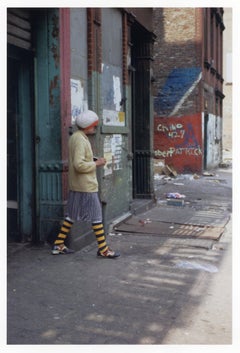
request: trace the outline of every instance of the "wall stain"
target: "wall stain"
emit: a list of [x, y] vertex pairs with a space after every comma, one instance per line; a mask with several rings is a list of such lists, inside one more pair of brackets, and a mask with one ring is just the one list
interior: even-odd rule
[[53, 79], [53, 80], [50, 81], [49, 94], [49, 103], [52, 107], [54, 104], [54, 92], [53, 94], [54, 89], [58, 88], [58, 83], [59, 79], [57, 75], [55, 75]]

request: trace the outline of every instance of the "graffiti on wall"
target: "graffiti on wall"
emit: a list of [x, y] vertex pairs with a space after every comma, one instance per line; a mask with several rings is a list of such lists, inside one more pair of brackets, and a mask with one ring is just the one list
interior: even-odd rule
[[199, 145], [197, 148], [193, 147], [178, 148], [172, 147], [167, 148], [169, 149], [163, 150], [156, 150], [154, 151], [155, 155], [155, 157], [165, 158], [169, 157], [173, 157], [174, 155], [178, 156], [176, 155], [194, 156], [198, 156], [202, 155], [202, 150]]
[[161, 124], [161, 123], [157, 125], [156, 129], [158, 132], [162, 132], [162, 133], [166, 134], [167, 137], [171, 138], [175, 138], [179, 137], [180, 138], [184, 138], [185, 130], [183, 126], [184, 125], [179, 123], [173, 124]]
[[82, 85], [80, 80], [72, 79], [71, 80], [71, 110], [72, 124], [74, 124], [76, 119], [80, 114], [82, 112], [88, 109], [86, 100], [84, 100], [84, 88]]
[[174, 140], [175, 144], [169, 147], [165, 150], [161, 151], [162, 150], [155, 150], [155, 156], [160, 157], [171, 157], [175, 154], [176, 155], [193, 155], [197, 156], [202, 155], [202, 151], [200, 147], [197, 139], [191, 122], [185, 123], [161, 123], [157, 125], [156, 130], [157, 131], [163, 134], [166, 138]]
[[154, 148], [155, 157], [165, 159], [165, 162], [170, 163], [177, 167], [181, 171], [183, 167], [187, 163], [195, 168], [197, 164], [200, 169], [203, 154], [201, 140], [202, 132], [201, 117], [198, 113], [194, 115], [185, 117], [163, 118], [155, 118]]
[[161, 88], [158, 93], [154, 101], [154, 110], [158, 116], [172, 116], [176, 115], [178, 111], [189, 96], [193, 91], [197, 85], [201, 78], [201, 67], [187, 67], [185, 68], [177, 68], [172, 70], [169, 74], [165, 83]]

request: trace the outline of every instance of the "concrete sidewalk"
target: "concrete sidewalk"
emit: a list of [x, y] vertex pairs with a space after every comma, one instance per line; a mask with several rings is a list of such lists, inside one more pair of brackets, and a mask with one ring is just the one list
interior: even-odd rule
[[191, 179], [185, 176], [180, 176], [176, 179], [167, 181], [159, 180], [156, 186], [157, 206], [137, 216], [140, 220], [162, 218], [164, 207], [164, 193], [174, 191], [185, 193], [188, 204], [183, 207], [172, 206], [165, 221], [172, 220], [181, 212], [186, 221], [186, 212], [207, 211], [199, 217], [206, 220], [208, 210], [212, 220], [215, 214], [227, 213], [230, 218], [224, 224], [224, 231], [218, 240], [163, 235], [115, 230], [108, 235], [108, 241], [113, 248], [121, 251], [121, 257], [114, 260], [96, 258], [97, 247], [95, 242], [72, 255], [64, 256], [51, 256], [48, 244], [41, 247], [23, 247], [21, 251], [9, 252], [8, 263], [8, 307], [7, 344], [169, 344], [231, 344], [232, 337], [231, 314], [231, 170], [218, 170], [212, 178]]

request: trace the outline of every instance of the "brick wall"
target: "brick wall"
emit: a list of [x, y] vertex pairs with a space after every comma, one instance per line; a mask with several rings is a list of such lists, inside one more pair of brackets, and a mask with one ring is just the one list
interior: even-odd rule
[[[200, 111], [200, 102], [198, 98], [199, 92], [197, 83], [201, 69], [201, 21], [199, 9], [191, 8], [154, 8], [154, 31], [157, 37], [154, 47], [154, 61], [153, 66], [155, 82], [154, 81], [155, 111], [155, 115], [164, 117], [172, 115], [177, 115], [182, 116], [188, 114], [192, 114]], [[187, 99], [184, 99], [184, 94], [187, 94]]]

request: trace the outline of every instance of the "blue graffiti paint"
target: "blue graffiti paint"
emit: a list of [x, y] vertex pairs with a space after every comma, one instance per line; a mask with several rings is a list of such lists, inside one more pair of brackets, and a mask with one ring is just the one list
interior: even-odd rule
[[159, 115], [165, 115], [171, 112], [186, 93], [193, 85], [196, 81], [201, 71], [201, 67], [189, 67], [187, 68], [181, 68], [173, 69], [170, 73], [165, 83], [165, 84], [159, 92], [157, 96], [154, 101], [154, 106], [155, 112]]
[[195, 148], [199, 146], [199, 141], [197, 141], [193, 128], [191, 123], [187, 123], [185, 130], [184, 138], [183, 142], [179, 144], [175, 144], [175, 146], [176, 148], [187, 147]]

